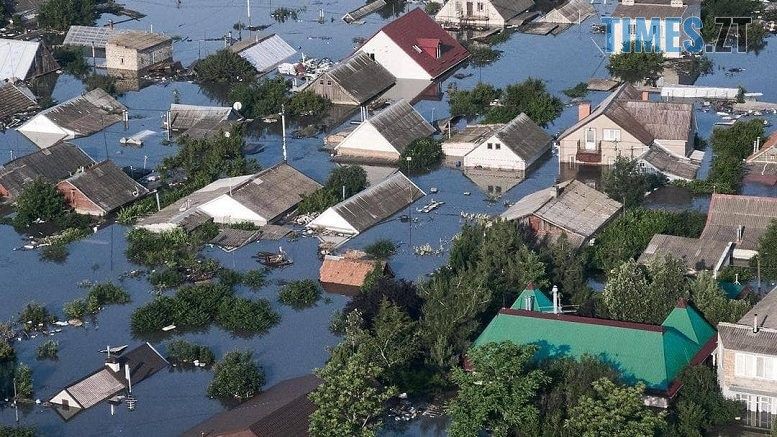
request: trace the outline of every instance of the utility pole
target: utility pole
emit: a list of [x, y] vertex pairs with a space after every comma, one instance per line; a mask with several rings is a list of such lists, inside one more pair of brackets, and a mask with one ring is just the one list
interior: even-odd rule
[[[411, 252], [413, 250], [412, 239], [412, 214], [413, 192], [413, 187], [412, 182], [409, 187], [409, 203], [408, 207], [409, 227], [409, 243]], [[408, 164], [408, 174], [410, 171], [412, 160], [412, 156], [406, 156], [406, 160]]]
[[249, 32], [252, 25], [251, 16], [251, 11], [250, 0], [247, 0], [247, 18], [249, 30]]
[[15, 376], [13, 380], [14, 390], [14, 400], [15, 416], [15, 420], [18, 424], [19, 421], [18, 410], [17, 388], [16, 379]]
[[285, 106], [286, 105], [282, 104], [281, 109], [282, 131], [282, 141], [283, 157], [283, 161], [287, 163], [287, 159], [286, 136], [286, 129], [285, 110]]

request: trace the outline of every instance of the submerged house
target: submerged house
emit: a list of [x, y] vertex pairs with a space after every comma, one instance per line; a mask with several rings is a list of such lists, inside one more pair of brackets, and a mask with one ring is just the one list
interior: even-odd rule
[[599, 357], [619, 371], [624, 381], [629, 384], [644, 383], [647, 387], [645, 402], [650, 405], [665, 408], [681, 386], [678, 376], [686, 366], [702, 363], [712, 354], [716, 346], [715, 330], [697, 310], [681, 299], [662, 324], [658, 325], [584, 317], [561, 312], [559, 307], [538, 290], [529, 290], [523, 292], [511, 307], [501, 309], [475, 341], [474, 346], [505, 341], [517, 344], [535, 344], [538, 348], [536, 360], [566, 357], [579, 358], [585, 355]]
[[54, 184], [66, 178], [95, 163], [85, 152], [75, 145], [64, 143], [58, 143], [48, 148], [39, 150], [11, 161], [0, 167], [0, 197], [4, 200], [12, 200], [22, 192], [26, 184], [38, 179]]
[[718, 345], [716, 356], [718, 383], [724, 396], [744, 403], [747, 410], [743, 418], [744, 425], [765, 430], [767, 434], [773, 427], [777, 411], [777, 289], [773, 289], [736, 323], [718, 323]]
[[[610, 16], [616, 19], [612, 23], [612, 46], [606, 48], [607, 52], [615, 54], [622, 53], [624, 45], [634, 41], [652, 40], [658, 42], [658, 49], [668, 58], [678, 58], [682, 56], [681, 43], [691, 38], [682, 24], [691, 17], [701, 18], [701, 0], [621, 0]], [[650, 29], [637, 29], [636, 18], [656, 19], [654, 23], [650, 22]], [[629, 29], [624, 28], [625, 23], [629, 23]], [[652, 35], [644, 35], [644, 31], [649, 33]], [[669, 38], [674, 38], [670, 42]]]
[[321, 75], [306, 88], [321, 96], [328, 98], [333, 104], [358, 106], [367, 102], [393, 86], [397, 80], [388, 70], [365, 53], [359, 52]]
[[106, 57], [106, 67], [111, 71], [127, 71], [135, 73], [142, 73], [154, 68], [171, 63], [173, 57], [172, 38], [159, 33], [139, 31], [125, 31], [112, 34], [108, 36], [105, 47]]
[[325, 290], [329, 292], [351, 295], [359, 292], [367, 279], [372, 273], [378, 270], [384, 275], [390, 275], [391, 271], [386, 261], [377, 259], [370, 258], [366, 253], [355, 250], [350, 250], [342, 255], [326, 255], [320, 268], [320, 272], [319, 280]]
[[492, 169], [525, 171], [530, 167], [542, 156], [551, 150], [552, 137], [530, 119], [525, 113], [521, 114], [506, 124], [498, 126], [495, 131], [483, 139], [469, 152], [463, 158], [463, 167], [471, 167]]
[[694, 275], [702, 271], [711, 271], [716, 275], [719, 270], [730, 264], [730, 246], [729, 242], [710, 239], [705, 240], [664, 234], [655, 234], [651, 239], [648, 245], [637, 261], [642, 264], [649, 264], [652, 260], [670, 255], [675, 258], [684, 262], [686, 266], [688, 274]]
[[[670, 175], [677, 170], [666, 162], [666, 156], [671, 157], [669, 161], [688, 163], [694, 147], [695, 123], [692, 104], [651, 101], [647, 92], [641, 93], [629, 84], [623, 84], [592, 111], [590, 102], [582, 102], [579, 106], [579, 121], [562, 133], [558, 139], [560, 163], [604, 165], [612, 165], [619, 155], [633, 160], [640, 158], [665, 174]], [[662, 153], [647, 154], [652, 148]], [[698, 163], [693, 164], [698, 168]]]
[[88, 375], [72, 383], [54, 395], [49, 401], [58, 413], [64, 420], [68, 420], [77, 414], [102, 402], [130, 392], [132, 387], [168, 366], [168, 362], [149, 343], [145, 343], [118, 356], [108, 355], [104, 367], [100, 368]]
[[280, 163], [256, 174], [220, 179], [175, 202], [153, 215], [139, 220], [136, 226], [154, 232], [161, 232], [181, 228], [188, 231], [210, 220], [221, 224], [250, 223], [259, 227], [275, 222], [294, 210], [305, 195], [309, 195], [322, 186], [317, 182], [285, 163]]
[[292, 47], [284, 40], [276, 34], [261, 34], [257, 32], [254, 37], [239, 41], [229, 47], [229, 50], [237, 54], [250, 63], [260, 73], [266, 73], [288, 58], [296, 53], [296, 50]]
[[97, 88], [84, 94], [42, 111], [22, 125], [16, 129], [41, 148], [49, 147], [60, 141], [89, 136], [123, 120], [127, 108], [100, 88]]
[[309, 417], [316, 409], [315, 405], [307, 396], [323, 382], [313, 374], [285, 380], [271, 387], [252, 398], [229, 410], [216, 414], [182, 433], [182, 437], [227, 436], [236, 437], [240, 436], [251, 437], [308, 437]]
[[16, 114], [35, 110], [39, 107], [36, 98], [30, 89], [22, 82], [15, 83], [12, 81], [6, 82], [0, 81], [0, 123], [10, 118]]
[[57, 190], [62, 193], [66, 201], [77, 213], [95, 216], [104, 216], [134, 201], [147, 195], [149, 191], [130, 177], [112, 161], [106, 160], [88, 167], [61, 181], [57, 185]]
[[361, 46], [358, 51], [366, 53], [382, 65], [397, 79], [414, 79], [433, 80], [445, 74], [470, 57], [468, 51], [420, 8], [416, 8], [397, 19], [387, 24]]
[[766, 140], [762, 146], [757, 144], [754, 147], [753, 153], [745, 160], [747, 171], [746, 180], [761, 183], [767, 185], [777, 185], [777, 131]]
[[201, 106], [173, 103], [170, 107], [162, 127], [172, 132], [198, 139], [205, 138], [223, 131], [227, 132], [235, 125], [242, 123], [245, 119], [235, 110], [231, 107], [221, 107]]
[[352, 237], [387, 219], [425, 195], [425, 193], [401, 172], [398, 172], [376, 185], [372, 186], [327, 209], [307, 225], [310, 229], [319, 231], [343, 234]]
[[56, 71], [59, 66], [52, 54], [42, 42], [0, 38], [0, 81], [7, 80], [20, 80], [24, 81]]
[[415, 140], [429, 136], [436, 131], [410, 104], [404, 101], [398, 101], [376, 115], [364, 121], [338, 144], [335, 148], [335, 159], [344, 160], [393, 163], [397, 161], [404, 150]]
[[63, 41], [63, 45], [68, 46], [73, 46], [105, 50], [109, 38], [113, 35], [119, 33], [126, 31], [122, 29], [116, 29], [109, 26], [89, 26], [71, 25]]
[[586, 0], [569, 0], [551, 10], [544, 16], [537, 20], [542, 22], [564, 24], [569, 25], [581, 23], [591, 16], [596, 15], [596, 11], [590, 2]]
[[435, 20], [446, 28], [458, 29], [467, 28], [485, 29], [492, 28], [503, 28], [513, 18], [527, 11], [535, 5], [534, 0], [448, 0], [435, 15]]
[[608, 223], [624, 206], [620, 203], [611, 199], [604, 193], [600, 192], [577, 180], [571, 180], [528, 195], [521, 199], [502, 214], [501, 218], [508, 220], [516, 220], [529, 226], [539, 239], [546, 238], [553, 240], [565, 234], [573, 247], [579, 248], [590, 242], [594, 235]]

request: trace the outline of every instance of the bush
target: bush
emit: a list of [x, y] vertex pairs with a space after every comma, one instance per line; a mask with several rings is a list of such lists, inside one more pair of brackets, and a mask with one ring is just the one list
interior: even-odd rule
[[501, 51], [492, 48], [484, 45], [476, 45], [472, 44], [469, 48], [470, 54], [469, 62], [477, 67], [483, 67], [491, 64], [497, 61], [501, 56]]
[[24, 326], [25, 331], [45, 330], [48, 324], [52, 322], [53, 318], [46, 308], [34, 302], [30, 302], [25, 307], [18, 318], [18, 322]]
[[54, 360], [58, 359], [58, 342], [50, 339], [40, 344], [36, 350], [36, 355], [38, 360], [50, 359]]
[[27, 228], [37, 221], [50, 221], [56, 219], [65, 215], [68, 210], [68, 207], [62, 194], [52, 185], [45, 182], [41, 179], [37, 179], [27, 184], [16, 200], [16, 214], [13, 219], [13, 226], [18, 230]]
[[426, 13], [430, 15], [436, 15], [442, 7], [442, 5], [443, 4], [431, 1], [425, 4], [424, 8]]
[[197, 228], [196, 232], [188, 233], [182, 229], [177, 229], [167, 232], [155, 233], [142, 229], [133, 229], [128, 233], [126, 255], [129, 260], [135, 263], [150, 267], [165, 266], [169, 268], [180, 266], [188, 266], [194, 264], [196, 254], [200, 247], [215, 236], [218, 231], [215, 225], [204, 225]]
[[[400, 160], [399, 164], [401, 169], [408, 172], [417, 171], [415, 172], [427, 171], [438, 165], [443, 158], [442, 145], [441, 141], [431, 138], [421, 138], [415, 140], [404, 150], [400, 156]], [[408, 157], [412, 160], [407, 161]]]
[[321, 291], [317, 283], [312, 280], [307, 279], [305, 280], [293, 281], [283, 286], [279, 293], [279, 300], [282, 304], [290, 306], [295, 309], [298, 310], [313, 306], [317, 302], [321, 295]]
[[40, 260], [45, 262], [64, 263], [67, 259], [69, 255], [69, 250], [66, 244], [57, 243], [42, 247], [39, 256]]
[[48, 28], [63, 31], [68, 30], [71, 25], [77, 25], [92, 26], [96, 17], [95, 6], [94, 0], [48, 0], [40, 6], [38, 13], [37, 20], [40, 27]]
[[211, 349], [205, 346], [183, 340], [177, 340], [172, 342], [168, 345], [167, 352], [168, 360], [177, 365], [190, 365], [196, 360], [200, 363], [207, 365], [212, 365], [215, 361], [215, 356]]
[[94, 314], [100, 311], [101, 308], [106, 305], [117, 304], [125, 304], [131, 301], [130, 296], [124, 289], [110, 282], [106, 282], [92, 286], [86, 298], [86, 306], [88, 312]]
[[500, 100], [501, 106], [492, 107], [486, 115], [484, 123], [507, 123], [522, 113], [524, 113], [542, 128], [546, 126], [560, 115], [563, 109], [563, 104], [560, 99], [550, 94], [546, 89], [545, 83], [541, 79], [529, 78], [522, 82], [507, 86], [502, 93]]
[[0, 436], [7, 437], [34, 437], [38, 434], [36, 428], [32, 427], [13, 426], [5, 425], [0, 425]]
[[253, 290], [257, 290], [264, 286], [266, 281], [266, 272], [263, 270], [251, 270], [243, 274], [243, 284], [252, 289]]
[[82, 299], [75, 299], [75, 300], [65, 303], [63, 307], [63, 312], [68, 319], [82, 319], [86, 315], [88, 311], [86, 302]]
[[15, 351], [11, 345], [8, 341], [4, 339], [0, 339], [0, 364], [15, 360]]
[[298, 211], [304, 214], [323, 211], [329, 207], [339, 203], [343, 198], [343, 194], [347, 198], [363, 190], [367, 185], [367, 175], [365, 170], [361, 166], [355, 165], [335, 167], [330, 174], [324, 186], [308, 196], [304, 196], [298, 207]]
[[287, 100], [286, 95], [290, 85], [283, 77], [279, 76], [271, 79], [263, 79], [260, 83], [243, 84], [239, 84], [232, 89], [229, 94], [230, 100], [241, 102], [243, 106], [242, 113], [248, 117], [255, 118], [260, 118], [281, 112], [282, 106]]
[[626, 207], [631, 207], [640, 205], [643, 201], [646, 193], [665, 184], [666, 180], [665, 176], [649, 173], [641, 166], [637, 160], [618, 156], [613, 166], [604, 171], [603, 180], [603, 189], [610, 198], [622, 203]]
[[280, 316], [272, 310], [270, 303], [265, 299], [260, 299], [255, 301], [247, 299], [234, 297], [232, 298], [224, 299], [219, 305], [216, 319], [219, 326], [231, 332], [240, 333], [263, 334], [280, 321]]
[[16, 384], [17, 396], [18, 400], [32, 400], [34, 395], [32, 373], [30, 367], [23, 363], [21, 363], [15, 368], [14, 376]]
[[87, 92], [98, 88], [113, 96], [115, 96], [119, 94], [118, 90], [116, 86], [116, 79], [111, 76], [95, 74], [91, 74], [84, 79]]
[[288, 100], [288, 110], [290, 115], [298, 117], [303, 116], [317, 115], [322, 115], [332, 104], [329, 99], [319, 95], [312, 91], [306, 90], [295, 94]]
[[85, 76], [89, 71], [90, 68], [86, 61], [81, 47], [60, 46], [54, 48], [53, 54], [57, 61], [64, 71], [74, 76], [79, 77]]
[[226, 354], [224, 358], [214, 366], [214, 377], [207, 389], [208, 395], [215, 398], [244, 400], [256, 395], [265, 381], [264, 371], [253, 360], [251, 351], [234, 351]]
[[246, 60], [237, 54], [227, 49], [222, 49], [197, 62], [193, 68], [199, 80], [206, 82], [220, 82], [233, 83], [253, 80], [257, 73], [255, 68]]
[[489, 84], [479, 83], [471, 90], [460, 90], [449, 92], [449, 103], [451, 116], [464, 116], [471, 117], [485, 113], [490, 106], [491, 102], [497, 99], [500, 95], [500, 90]]
[[394, 242], [388, 239], [379, 239], [364, 248], [364, 251], [369, 255], [374, 258], [381, 259], [386, 259], [390, 257], [396, 253], [396, 246]]
[[164, 289], [175, 288], [183, 284], [185, 277], [177, 268], [168, 268], [166, 269], [155, 270], [149, 274], [148, 281], [157, 289]]
[[585, 97], [588, 93], [588, 84], [585, 82], [581, 82], [573, 87], [563, 90], [563, 93], [567, 96], [574, 99], [577, 98], [581, 98]]
[[227, 268], [220, 268], [217, 273], [217, 277], [220, 283], [226, 286], [231, 288], [241, 283], [242, 283], [243, 278], [241, 273]]

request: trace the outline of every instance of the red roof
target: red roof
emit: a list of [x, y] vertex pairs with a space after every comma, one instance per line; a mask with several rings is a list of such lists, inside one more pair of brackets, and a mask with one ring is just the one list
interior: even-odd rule
[[[438, 77], [468, 58], [470, 54], [462, 45], [437, 23], [421, 8], [417, 8], [384, 26], [381, 30], [402, 49], [421, 67], [434, 78]], [[437, 44], [440, 45], [441, 57], [436, 58]]]

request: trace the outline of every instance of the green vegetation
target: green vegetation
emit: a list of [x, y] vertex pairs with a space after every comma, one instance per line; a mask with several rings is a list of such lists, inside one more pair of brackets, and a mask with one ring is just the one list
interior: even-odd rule
[[665, 211], [636, 208], [626, 211], [616, 218], [601, 231], [597, 237], [592, 252], [592, 262], [594, 267], [605, 272], [609, 272], [626, 260], [635, 259], [642, 253], [655, 234], [665, 234], [693, 238], [698, 238], [704, 227], [706, 220], [706, 216], [700, 213], [688, 211], [677, 213]]
[[109, 282], [95, 284], [91, 287], [85, 299], [78, 299], [65, 303], [63, 307], [63, 312], [69, 319], [81, 319], [87, 314], [97, 314], [106, 305], [128, 304], [131, 300], [129, 293], [121, 287]]
[[707, 321], [716, 326], [720, 322], [737, 323], [747, 312], [751, 306], [750, 302], [743, 300], [739, 300], [729, 299], [725, 293], [720, 287], [718, 281], [708, 272], [701, 272], [697, 276], [690, 284], [690, 293], [691, 299], [696, 307], [701, 311]]
[[34, 437], [38, 434], [36, 428], [32, 427], [16, 426], [4, 425], [0, 425], [0, 436], [5, 437]]
[[205, 82], [217, 82], [232, 83], [252, 81], [257, 75], [256, 69], [246, 60], [237, 54], [227, 49], [222, 49], [197, 62], [193, 68], [199, 80]]
[[[516, 84], [509, 85], [503, 90], [499, 90], [488, 84], [478, 84], [472, 91], [454, 91], [450, 93], [450, 109], [451, 115], [462, 115], [470, 117], [478, 115], [485, 115], [483, 123], [507, 123], [521, 113], [525, 113], [537, 124], [544, 127], [557, 118], [563, 109], [563, 104], [561, 100], [547, 92], [545, 84], [541, 79], [528, 78], [524, 81]], [[491, 106], [492, 102], [498, 99], [498, 105]]]
[[196, 261], [197, 252], [201, 246], [212, 239], [217, 233], [216, 225], [203, 225], [189, 233], [181, 229], [159, 233], [155, 233], [142, 229], [132, 229], [127, 236], [128, 245], [126, 251], [126, 255], [129, 260], [135, 263], [150, 267], [165, 266], [169, 268], [185, 267], [192, 266]]
[[17, 319], [19, 323], [23, 325], [24, 330], [28, 332], [38, 330], [45, 330], [47, 326], [55, 320], [45, 307], [33, 302], [29, 302], [24, 308]]
[[426, 137], [414, 140], [400, 155], [399, 164], [401, 170], [409, 173], [430, 171], [440, 163], [443, 158], [442, 147], [442, 141]]
[[48, 0], [40, 6], [37, 18], [38, 24], [42, 27], [62, 31], [67, 31], [71, 25], [80, 25], [89, 26], [93, 25], [96, 17], [95, 4], [94, 0]]
[[204, 283], [181, 287], [173, 297], [167, 296], [159, 296], [154, 300], [136, 309], [131, 316], [131, 326], [134, 333], [143, 336], [160, 333], [163, 327], [174, 323], [179, 330], [186, 331], [207, 329], [212, 322], [233, 333], [242, 334], [263, 334], [279, 321], [279, 315], [272, 310], [268, 301], [264, 299], [252, 300], [236, 297], [232, 288], [223, 284]]
[[585, 82], [581, 82], [573, 87], [563, 90], [563, 92], [566, 96], [574, 99], [579, 98], [584, 98], [588, 93], [588, 84]]
[[271, 15], [277, 22], [282, 23], [287, 20], [298, 21], [298, 10], [285, 7], [279, 7], [274, 10]]
[[163, 269], [155, 270], [150, 273], [148, 277], [149, 283], [159, 290], [175, 288], [183, 284], [186, 276], [177, 269], [171, 268], [165, 268]]
[[176, 340], [169, 343], [167, 347], [167, 359], [175, 365], [182, 366], [187, 366], [194, 365], [194, 361], [207, 366], [215, 363], [215, 356], [211, 349], [206, 346], [201, 345], [183, 340]]
[[105, 75], [96, 74], [92, 74], [85, 77], [84, 81], [87, 91], [90, 91], [99, 88], [111, 95], [115, 96], [120, 94], [117, 88], [116, 83], [116, 78], [111, 76]]
[[290, 306], [295, 309], [299, 310], [310, 307], [315, 305], [320, 298], [321, 294], [320, 288], [316, 282], [309, 279], [293, 281], [283, 286], [279, 292], [278, 299], [282, 304]]
[[242, 113], [249, 117], [258, 118], [280, 113], [281, 107], [287, 100], [287, 95], [290, 85], [283, 77], [279, 76], [271, 79], [264, 79], [257, 83], [253, 83], [239, 84], [232, 89], [229, 94], [230, 99], [236, 101], [240, 101], [243, 105]]
[[15, 358], [15, 351], [11, 345], [7, 340], [3, 339], [0, 342], [0, 364], [9, 361], [13, 361]]
[[432, 2], [427, 2], [424, 7], [426, 13], [430, 15], [434, 15], [437, 14], [442, 7], [442, 3]]
[[50, 339], [45, 341], [38, 346], [36, 350], [36, 356], [38, 360], [50, 359], [51, 360], [58, 360], [59, 343], [55, 340]]
[[701, 12], [703, 25], [701, 32], [706, 43], [718, 44], [718, 37], [721, 30], [721, 25], [714, 22], [716, 17], [751, 17], [755, 20], [753, 25], [747, 26], [739, 26], [740, 37], [747, 38], [747, 43], [748, 49], [757, 52], [766, 45], [764, 40], [768, 35], [761, 24], [757, 19], [763, 10], [763, 4], [757, 0], [744, 0], [733, 2], [722, 0], [705, 0], [702, 5]]
[[40, 179], [37, 179], [27, 184], [21, 194], [16, 198], [16, 214], [13, 219], [13, 226], [18, 230], [26, 229], [35, 223], [43, 220], [43, 222], [61, 220], [67, 215], [69, 209], [63, 195], [52, 185], [47, 183]]
[[641, 205], [644, 199], [646, 193], [666, 183], [666, 179], [662, 174], [649, 173], [641, 166], [637, 160], [629, 159], [618, 155], [614, 164], [605, 170], [602, 181], [604, 190], [610, 198], [622, 203], [628, 208]]
[[742, 404], [736, 401], [724, 398], [719, 388], [715, 371], [706, 366], [699, 365], [686, 368], [680, 376], [682, 387], [674, 401], [671, 409], [675, 412], [674, 417], [670, 417], [671, 427], [669, 435], [689, 436], [700, 435], [706, 435], [716, 427], [734, 423], [743, 411]]
[[487, 66], [497, 61], [501, 56], [501, 51], [493, 49], [493, 48], [487, 45], [475, 44], [470, 44], [468, 49], [470, 52], [469, 62], [476, 67], [482, 67]]
[[21, 363], [15, 368], [14, 375], [17, 393], [17, 400], [22, 401], [32, 401], [34, 394], [32, 375], [30, 367], [23, 363]]
[[763, 277], [774, 280], [777, 280], [777, 220], [772, 220], [764, 235], [760, 238], [758, 248], [758, 259], [751, 260], [754, 264], [760, 261], [760, 270]]
[[491, 102], [499, 98], [500, 91], [491, 85], [483, 83], [479, 83], [471, 90], [458, 90], [449, 92], [449, 103], [451, 116], [463, 116], [472, 117], [485, 114], [490, 107]]
[[364, 248], [364, 252], [370, 256], [377, 259], [387, 259], [396, 253], [397, 246], [392, 240], [388, 239], [378, 239]]
[[65, 72], [77, 77], [84, 77], [89, 73], [90, 67], [85, 58], [81, 47], [62, 46], [54, 47], [53, 54], [58, 63]]
[[266, 281], [266, 276], [267, 274], [265, 270], [251, 270], [243, 274], [242, 283], [253, 290], [257, 290], [261, 288], [265, 285]]
[[68, 319], [82, 319], [86, 315], [88, 311], [86, 302], [82, 299], [77, 299], [65, 303], [63, 307], [63, 312]]
[[650, 43], [642, 41], [633, 41], [624, 43], [624, 50], [620, 53], [611, 56], [607, 68], [609, 72], [612, 76], [624, 81], [637, 85], [647, 84], [652, 86], [656, 86], [656, 82], [663, 72], [664, 66], [664, 56], [658, 48], [654, 48]]
[[299, 212], [304, 214], [316, 212], [320, 212], [361, 191], [368, 186], [366, 171], [358, 165], [336, 166], [331, 172], [324, 186], [310, 195], [303, 198], [299, 205]]
[[288, 110], [290, 115], [298, 117], [305, 116], [319, 115], [325, 112], [332, 104], [330, 100], [325, 97], [321, 96], [310, 90], [305, 90], [294, 94], [288, 101]]
[[222, 360], [214, 365], [214, 377], [207, 389], [208, 396], [225, 400], [234, 399], [242, 401], [258, 394], [265, 381], [264, 371], [253, 360], [252, 353], [248, 351], [234, 351], [226, 354]]

